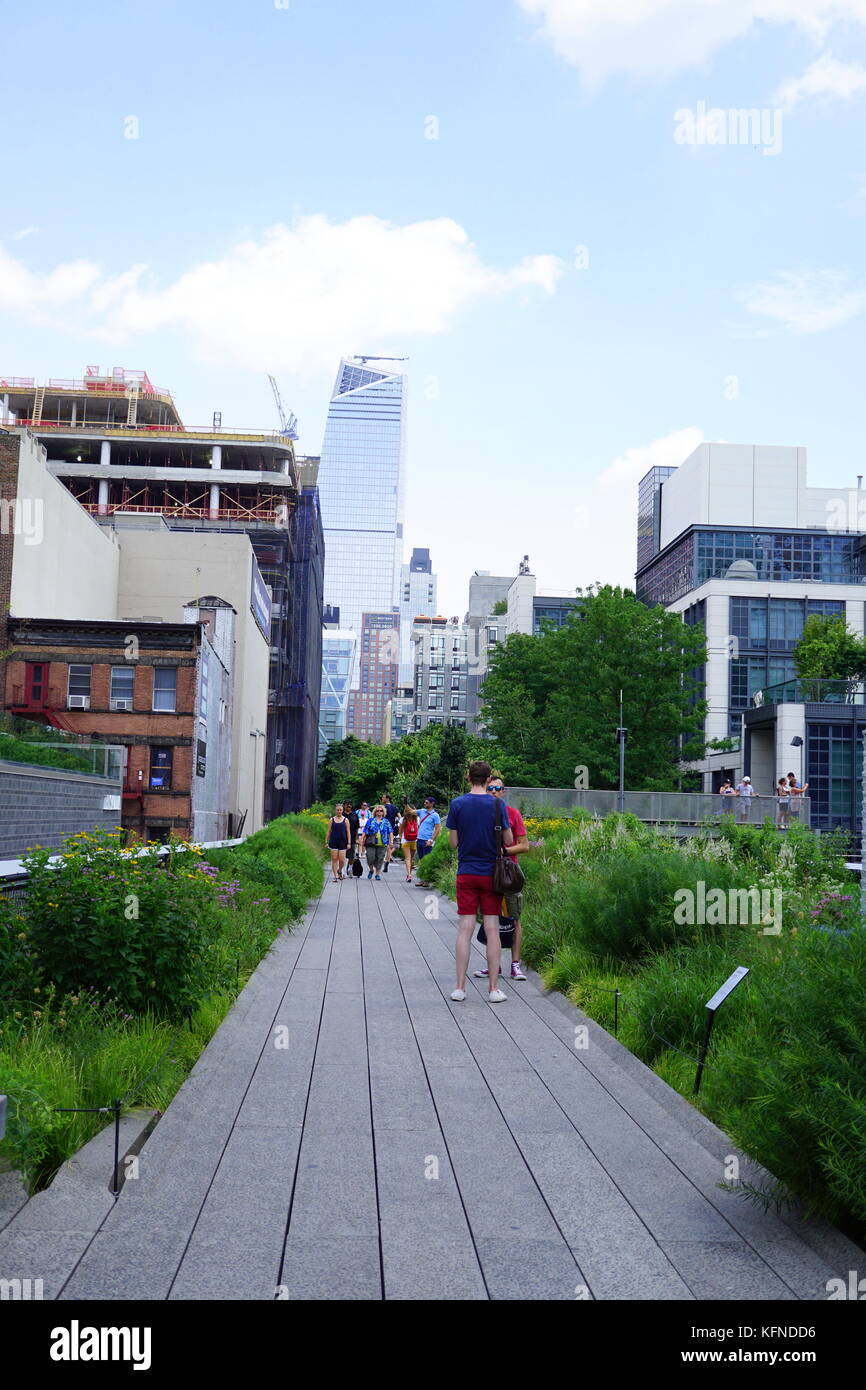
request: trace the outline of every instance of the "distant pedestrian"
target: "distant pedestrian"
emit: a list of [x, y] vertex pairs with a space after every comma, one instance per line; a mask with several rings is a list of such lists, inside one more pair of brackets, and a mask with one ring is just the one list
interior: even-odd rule
[[779, 779], [776, 792], [778, 804], [778, 818], [777, 822], [778, 828], [788, 829], [788, 817], [790, 805], [790, 790], [788, 780], [784, 777]]
[[348, 822], [350, 838], [350, 842], [347, 854], [347, 861], [350, 865], [354, 861], [359, 830], [359, 817], [357, 812], [353, 808], [351, 800], [343, 803], [343, 810]]
[[407, 882], [412, 882], [413, 860], [417, 846], [419, 822], [418, 812], [415, 808], [407, 804], [402, 818], [401, 829], [402, 846]]
[[350, 841], [349, 825], [342, 804], [337, 804], [334, 814], [329, 820], [326, 836], [326, 846], [330, 850], [333, 881], [337, 882], [343, 878], [345, 869], [347, 852]]
[[759, 795], [755, 790], [749, 776], [745, 775], [737, 786], [736, 793], [743, 801], [740, 818], [740, 822], [747, 822], [750, 818], [752, 798]]
[[488, 1000], [492, 1003], [503, 1002], [507, 996], [498, 986], [501, 960], [499, 921], [501, 897], [493, 888], [493, 872], [498, 853], [496, 826], [501, 825], [504, 846], [511, 847], [514, 838], [505, 808], [498, 799], [487, 794], [486, 788], [491, 775], [490, 764], [476, 759], [468, 768], [469, 792], [452, 800], [446, 823], [452, 848], [457, 848], [458, 861], [456, 884], [459, 920], [456, 953], [457, 982], [450, 998], [458, 1002], [466, 999], [465, 985], [477, 912], [481, 910], [485, 930], [488, 971]]
[[399, 813], [391, 798], [390, 793], [386, 791], [383, 795], [382, 800], [386, 817], [391, 827], [392, 835], [388, 847], [383, 872], [387, 872], [392, 859], [397, 839], [397, 833], [399, 818]]
[[[525, 980], [526, 976], [521, 960], [523, 895], [522, 891], [504, 896], [501, 914], [513, 928], [511, 951], [511, 979]], [[530, 849], [524, 820], [519, 810], [505, 803], [505, 785], [501, 774], [494, 769], [487, 784], [487, 791], [505, 807], [513, 836], [513, 842], [507, 851], [517, 857]], [[488, 977], [487, 967], [474, 971], [477, 978]]]
[[441, 827], [441, 818], [435, 809], [435, 800], [431, 795], [424, 799], [423, 809], [419, 814], [419, 825], [417, 845], [417, 857], [419, 861], [432, 851], [433, 846], [440, 833]]
[[381, 870], [384, 864], [387, 848], [392, 838], [391, 826], [385, 815], [384, 805], [379, 804], [374, 807], [373, 814], [368, 820], [363, 832], [363, 845], [366, 855], [368, 867], [368, 879], [381, 879]]
[[808, 783], [801, 784], [795, 773], [791, 772], [788, 777], [790, 800], [790, 815], [799, 818], [802, 810], [803, 802], [803, 798], [808, 789]]

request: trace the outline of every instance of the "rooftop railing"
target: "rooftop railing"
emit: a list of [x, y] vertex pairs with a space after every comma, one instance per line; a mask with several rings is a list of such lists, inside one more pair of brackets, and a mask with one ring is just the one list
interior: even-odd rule
[[753, 695], [752, 702], [755, 707], [788, 703], [830, 703], [851, 705], [866, 703], [866, 687], [863, 682], [847, 680], [799, 677], [762, 688]]
[[[688, 792], [630, 791], [624, 792], [624, 810], [649, 823], [695, 826], [720, 822], [725, 815], [743, 822], [761, 823], [766, 815], [777, 818], [776, 798], [767, 788], [767, 795], [758, 793], [750, 797], [735, 795], [722, 796], [718, 793]], [[538, 788], [510, 787], [509, 797], [523, 812], [548, 811], [570, 812], [580, 807], [599, 817], [619, 811], [619, 793], [615, 790], [579, 790], [571, 788]], [[810, 825], [810, 798], [802, 796], [790, 810], [805, 825]]]

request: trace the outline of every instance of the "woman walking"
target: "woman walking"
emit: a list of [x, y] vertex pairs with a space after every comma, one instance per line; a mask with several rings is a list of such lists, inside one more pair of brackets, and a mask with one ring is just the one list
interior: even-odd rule
[[350, 842], [349, 829], [349, 824], [342, 805], [338, 804], [333, 815], [328, 822], [325, 844], [330, 851], [333, 881], [337, 882], [343, 879], [346, 862], [346, 857]]
[[372, 816], [363, 828], [363, 846], [366, 853], [368, 868], [368, 879], [381, 879], [381, 872], [385, 859], [387, 849], [392, 837], [391, 826], [385, 815], [385, 808], [381, 803], [374, 807]]
[[405, 807], [401, 826], [403, 854], [406, 872], [406, 882], [412, 882], [413, 860], [417, 844], [419, 823], [417, 810], [407, 804]]
[[787, 829], [789, 810], [791, 800], [789, 784], [787, 778], [783, 777], [779, 779], [777, 787], [778, 809], [778, 818], [777, 825], [779, 829]]

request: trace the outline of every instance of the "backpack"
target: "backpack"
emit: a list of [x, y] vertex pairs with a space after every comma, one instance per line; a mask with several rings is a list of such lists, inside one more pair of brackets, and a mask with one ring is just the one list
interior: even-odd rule
[[362, 864], [359, 858], [355, 858], [352, 865], [352, 873], [354, 877], [358, 877], [362, 876], [363, 872]]

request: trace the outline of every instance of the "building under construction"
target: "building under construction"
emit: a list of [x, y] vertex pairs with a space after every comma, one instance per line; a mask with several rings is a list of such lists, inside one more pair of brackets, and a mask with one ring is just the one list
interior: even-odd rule
[[125, 516], [158, 515], [173, 529], [246, 531], [272, 595], [267, 777], [265, 785], [265, 818], [309, 805], [314, 795], [321, 669], [321, 622], [324, 549], [316, 483], [316, 461], [296, 457], [293, 430], [269, 431], [223, 430], [219, 413], [207, 427], [185, 426], [169, 390], [153, 385], [146, 372], [115, 368], [110, 374], [90, 365], [81, 380], [51, 378], [43, 385], [30, 378], [0, 376], [0, 424], [27, 428], [47, 450], [49, 470], [93, 517], [108, 524]]

